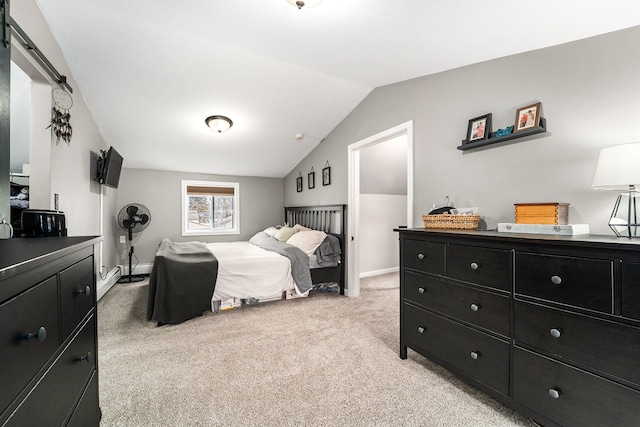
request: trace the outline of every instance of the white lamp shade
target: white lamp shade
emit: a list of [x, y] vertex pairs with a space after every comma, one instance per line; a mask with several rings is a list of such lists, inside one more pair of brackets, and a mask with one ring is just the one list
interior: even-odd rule
[[592, 188], [596, 189], [619, 190], [624, 191], [628, 190], [630, 186], [640, 186], [640, 143], [631, 143], [604, 148], [600, 152], [592, 184]]

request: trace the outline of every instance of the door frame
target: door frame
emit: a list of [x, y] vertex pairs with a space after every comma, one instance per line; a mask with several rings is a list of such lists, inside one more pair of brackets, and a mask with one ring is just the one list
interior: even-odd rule
[[349, 260], [347, 266], [348, 285], [347, 292], [348, 297], [359, 297], [360, 293], [358, 250], [358, 244], [360, 209], [360, 150], [402, 135], [407, 135], [407, 227], [413, 227], [414, 186], [414, 148], [413, 121], [411, 120], [349, 145], [348, 150], [348, 208], [347, 228], [349, 232], [348, 239], [348, 248]]

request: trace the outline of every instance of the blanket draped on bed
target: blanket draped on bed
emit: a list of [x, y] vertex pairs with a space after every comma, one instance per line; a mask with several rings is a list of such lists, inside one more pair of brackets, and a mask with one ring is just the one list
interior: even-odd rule
[[252, 237], [249, 242], [266, 250], [273, 251], [290, 259], [292, 276], [296, 285], [298, 292], [302, 294], [313, 288], [309, 266], [309, 257], [299, 248], [280, 241], [264, 232], [259, 232]]
[[211, 301], [217, 277], [218, 261], [204, 243], [196, 242], [173, 242], [166, 238], [161, 242], [156, 254], [149, 281], [147, 320], [172, 324], [179, 323], [200, 315], [211, 308]]

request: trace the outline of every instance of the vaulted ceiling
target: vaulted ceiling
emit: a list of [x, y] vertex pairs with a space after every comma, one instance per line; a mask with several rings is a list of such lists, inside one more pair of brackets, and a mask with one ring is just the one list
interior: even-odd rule
[[[593, 1], [575, 0], [540, 0], [533, 2], [454, 0], [325, 0], [313, 8], [298, 9], [284, 0], [38, 0], [39, 6], [70, 67], [79, 88], [107, 144], [112, 145], [125, 157], [125, 167], [251, 176], [284, 177], [376, 87], [496, 58], [640, 25], [640, 3], [636, 0]], [[217, 114], [229, 116], [235, 124], [227, 133], [215, 134], [203, 123], [206, 117]], [[301, 142], [295, 138], [297, 134], [305, 135]]]

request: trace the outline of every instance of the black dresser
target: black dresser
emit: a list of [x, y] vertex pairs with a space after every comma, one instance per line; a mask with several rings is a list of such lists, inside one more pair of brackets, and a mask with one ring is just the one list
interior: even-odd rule
[[0, 240], [0, 379], [0, 426], [99, 426], [99, 421], [96, 304], [96, 287], [94, 269], [94, 246], [102, 237], [43, 237], [35, 238]]
[[441, 365], [504, 404], [521, 412], [543, 426], [640, 426], [640, 241], [606, 236], [547, 236], [474, 231], [399, 229], [400, 241], [400, 357], [405, 359], [409, 348]]

